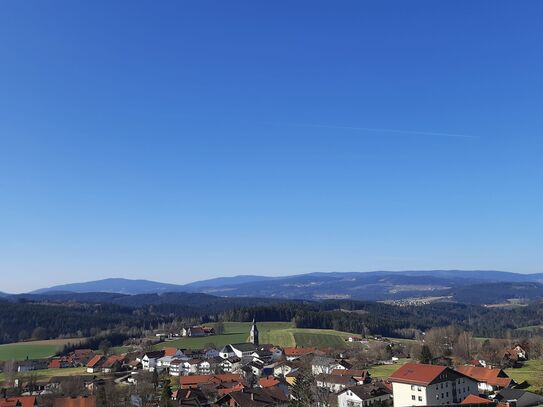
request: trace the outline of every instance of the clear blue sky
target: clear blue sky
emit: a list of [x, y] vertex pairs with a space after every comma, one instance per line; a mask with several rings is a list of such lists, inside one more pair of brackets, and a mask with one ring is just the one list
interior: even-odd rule
[[211, 277], [241, 274], [275, 275], [321, 271], [352, 271], [449, 268], [494, 269], [522, 272], [543, 271], [543, 33], [541, 26], [543, 3], [539, 1], [197, 1], [33, 1], [3, 0], [0, 7], [0, 291], [17, 292], [55, 284], [117, 276], [180, 283]]

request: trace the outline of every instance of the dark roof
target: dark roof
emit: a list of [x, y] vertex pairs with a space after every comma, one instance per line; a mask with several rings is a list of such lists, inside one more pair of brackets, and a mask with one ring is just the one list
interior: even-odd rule
[[356, 383], [356, 382], [352, 377], [348, 376], [343, 376], [328, 374], [320, 374], [316, 376], [316, 380], [319, 381], [327, 383], [333, 384], [346, 385], [344, 386], [350, 385]]
[[165, 355], [165, 351], [163, 350], [160, 350], [156, 351], [145, 352], [144, 357], [146, 356], [150, 359], [157, 359], [162, 357]]
[[254, 344], [250, 343], [238, 343], [236, 344], [231, 344], [232, 347], [243, 352], [245, 352], [254, 351], [258, 349]]
[[366, 385], [358, 385], [347, 388], [340, 393], [343, 393], [349, 391], [353, 393], [362, 400], [366, 400], [387, 395], [390, 395], [390, 391], [385, 387], [372, 384]]
[[543, 403], [543, 396], [525, 390], [508, 388], [507, 389], [503, 389], [496, 395], [496, 399], [499, 401], [520, 400], [522, 397], [522, 405], [537, 405]]

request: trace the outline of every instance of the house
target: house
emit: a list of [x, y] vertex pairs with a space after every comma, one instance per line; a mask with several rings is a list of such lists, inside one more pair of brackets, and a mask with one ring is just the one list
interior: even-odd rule
[[102, 364], [102, 372], [107, 373], [111, 373], [120, 371], [123, 365], [126, 360], [126, 356], [124, 355], [110, 355]]
[[27, 372], [37, 370], [47, 369], [48, 364], [48, 360], [23, 360], [25, 361], [18, 362], [17, 365], [17, 371], [20, 372]]
[[204, 384], [211, 383], [215, 384], [228, 383], [234, 382], [237, 383], [242, 383], [243, 381], [241, 375], [237, 374], [219, 374], [217, 375], [196, 375], [180, 376], [179, 381], [180, 387], [184, 389], [197, 388]]
[[219, 350], [212, 348], [208, 348], [203, 350], [203, 358], [208, 359], [219, 357]]
[[217, 402], [217, 406], [244, 407], [288, 407], [288, 399], [280, 390], [271, 388], [266, 389], [258, 388], [253, 389], [245, 389], [242, 391], [232, 392], [220, 398]]
[[174, 391], [172, 395], [172, 399], [178, 402], [174, 405], [181, 406], [203, 406], [208, 404], [207, 398], [201, 390], [197, 389], [179, 389]]
[[38, 405], [36, 396], [17, 396], [19, 397], [0, 398], [0, 407], [37, 407]]
[[353, 386], [357, 384], [356, 380], [349, 376], [332, 375], [330, 374], [321, 373], [316, 376], [316, 383], [317, 387], [325, 388], [334, 393], [338, 393], [348, 387]]
[[94, 357], [90, 359], [86, 366], [86, 371], [89, 373], [95, 373], [100, 371], [101, 369], [102, 364], [105, 360], [105, 357], [101, 355], [95, 355]]
[[202, 360], [198, 365], [197, 368], [198, 374], [200, 374], [209, 375], [211, 372], [211, 365], [210, 361], [206, 360]]
[[312, 366], [312, 374], [317, 375], [322, 373], [326, 374], [330, 374], [333, 370], [348, 369], [352, 366], [347, 362], [343, 360], [338, 361], [334, 359], [327, 357], [317, 356], [313, 358], [311, 366]]
[[206, 332], [205, 331], [202, 327], [196, 326], [194, 327], [190, 327], [187, 332], [187, 335], [185, 336], [194, 337], [201, 337], [206, 336]]
[[338, 407], [364, 407], [376, 404], [382, 405], [392, 404], [392, 395], [389, 389], [384, 386], [371, 384], [366, 384], [346, 388], [338, 394]]
[[53, 407], [96, 407], [96, 396], [79, 396], [77, 397], [65, 397], [55, 398], [53, 402]]
[[300, 367], [300, 363], [295, 361], [283, 361], [276, 364], [273, 368], [273, 375], [277, 377], [283, 377], [287, 376], [290, 372]]
[[185, 357], [185, 356], [182, 350], [174, 347], [166, 347], [162, 350], [164, 350], [164, 357], [171, 356], [182, 358]]
[[68, 360], [68, 358], [64, 357], [57, 357], [50, 359], [47, 368], [50, 369], [58, 369], [71, 367], [72, 365]]
[[264, 363], [258, 360], [254, 360], [245, 365], [245, 366], [252, 374], [258, 377], [262, 376], [264, 367]]
[[316, 351], [317, 353], [317, 348], [310, 347], [306, 348], [300, 347], [288, 347], [283, 349], [283, 353], [288, 361], [291, 361], [299, 359], [304, 356], [310, 355], [315, 353]]
[[280, 379], [273, 376], [269, 376], [265, 377], [262, 377], [258, 380], [257, 385], [258, 387], [265, 388], [276, 387], [280, 389], [285, 395], [289, 395], [289, 385], [284, 379]]
[[183, 365], [184, 361], [180, 359], [175, 359], [170, 362], [169, 369], [169, 374], [172, 376], [179, 376], [184, 374], [185, 370]]
[[495, 399], [500, 402], [505, 403], [515, 403], [516, 407], [526, 407], [537, 406], [543, 404], [543, 396], [524, 390], [507, 388], [502, 390], [496, 395]]
[[463, 404], [479, 404], [477, 405], [485, 404], [489, 404], [494, 405], [495, 403], [494, 401], [475, 395], [469, 395], [460, 403]]
[[203, 361], [199, 359], [191, 359], [183, 362], [183, 367], [187, 374], [197, 374], [199, 369], [199, 365]]
[[241, 367], [241, 359], [235, 356], [233, 356], [220, 362], [219, 366], [223, 372], [234, 372], [240, 369]]
[[349, 369], [334, 369], [331, 373], [332, 375], [349, 376], [356, 380], [358, 384], [366, 384], [371, 382], [370, 374], [367, 370]]
[[219, 352], [219, 356], [225, 359], [230, 357], [235, 356], [239, 358], [248, 357], [253, 353], [259, 349], [257, 346], [251, 343], [239, 343], [235, 344], [231, 344], [227, 345]]
[[213, 327], [204, 327], [206, 326], [202, 327], [202, 328], [206, 336], [214, 335], [215, 333], [215, 331]]
[[446, 366], [429, 365], [425, 364], [407, 363], [398, 369], [391, 375], [389, 379], [392, 383], [394, 398], [394, 407], [419, 406], [454, 404], [459, 403], [470, 394], [478, 394], [478, 382], [471, 378]]
[[152, 372], [156, 369], [157, 365], [157, 360], [164, 356], [165, 352], [164, 350], [160, 350], [156, 351], [152, 351], [145, 353], [141, 360], [143, 369]]
[[513, 348], [509, 349], [504, 352], [504, 358], [503, 356], [504, 361], [510, 361], [514, 363], [521, 361], [524, 361], [528, 359], [528, 357], [527, 353], [521, 345], [517, 344], [513, 347]]
[[455, 370], [476, 380], [478, 383], [479, 393], [489, 393], [512, 386], [515, 382], [501, 369], [497, 368], [490, 368], [470, 366], [459, 366]]

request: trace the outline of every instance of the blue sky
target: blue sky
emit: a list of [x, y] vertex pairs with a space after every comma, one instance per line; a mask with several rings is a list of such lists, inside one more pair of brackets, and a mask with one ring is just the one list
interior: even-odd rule
[[542, 3], [538, 1], [228, 1], [4, 1], [0, 8], [0, 291], [17, 292], [60, 283], [111, 277], [145, 278], [180, 283], [211, 277], [241, 274], [275, 275], [321, 271], [353, 271], [450, 268], [495, 269], [522, 272], [543, 272], [543, 139], [543, 56]]

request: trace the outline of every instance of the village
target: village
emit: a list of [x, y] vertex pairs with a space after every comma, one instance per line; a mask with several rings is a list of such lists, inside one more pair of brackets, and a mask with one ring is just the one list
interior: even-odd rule
[[[452, 358], [442, 356], [426, 359], [424, 347], [418, 359], [401, 359], [389, 352], [381, 362], [391, 373], [387, 376], [374, 377], [359, 359], [347, 350], [313, 347], [285, 347], [261, 343], [258, 324], [253, 320], [247, 342], [228, 344], [220, 348], [184, 349], [166, 346], [162, 349], [152, 349], [134, 353], [110, 354], [83, 348], [75, 349], [67, 354], [40, 361], [21, 361], [10, 375], [8, 364], [3, 363], [4, 381], [0, 398], [0, 407], [21, 407], [188, 406], [274, 407], [298, 406], [347, 407], [387, 406], [394, 407], [452, 405], [467, 405], [509, 407], [527, 407], [543, 405], [543, 396], [530, 390], [528, 382], [516, 382], [499, 366], [494, 366], [483, 360], [473, 360], [461, 365], [453, 365]], [[529, 359], [528, 351], [518, 344], [503, 352], [503, 360], [508, 366], [521, 364]], [[76, 367], [84, 368], [84, 375], [65, 375], [53, 376], [44, 381], [32, 375], [33, 370], [48, 369], [59, 371]], [[213, 327], [192, 326], [181, 330], [179, 337], [202, 337], [215, 335]], [[346, 342], [368, 343], [368, 339], [349, 335]], [[390, 347], [385, 341], [381, 346]], [[165, 336], [159, 332], [156, 337]]]

